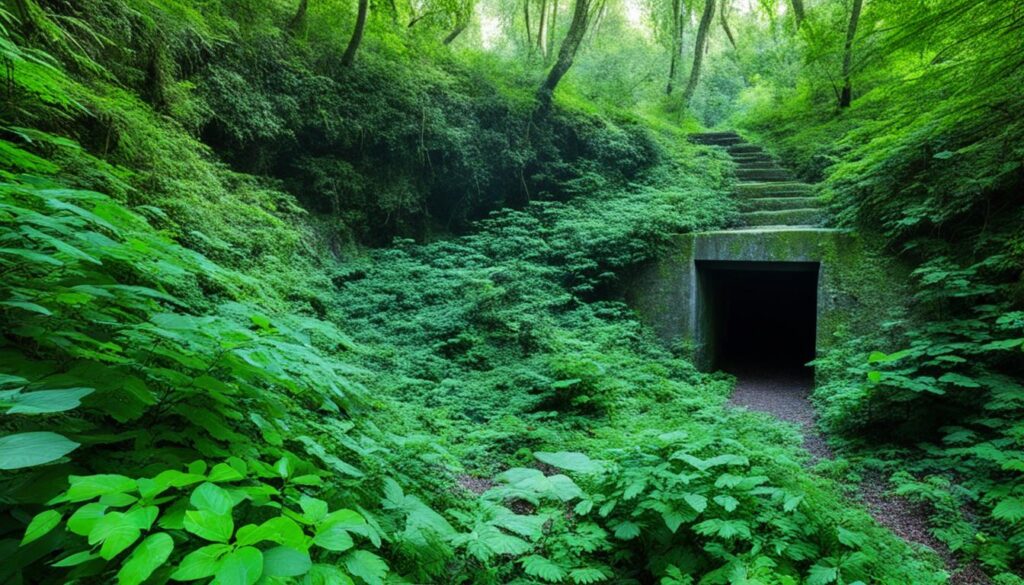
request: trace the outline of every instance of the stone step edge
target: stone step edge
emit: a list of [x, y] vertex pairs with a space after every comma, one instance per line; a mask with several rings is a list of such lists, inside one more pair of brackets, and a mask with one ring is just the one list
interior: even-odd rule
[[[740, 200], [740, 206], [746, 211], [776, 211], [800, 209], [818, 209], [822, 208], [820, 199], [813, 197], [747, 197]], [[771, 209], [769, 208], [776, 205], [780, 206], [795, 205], [799, 205], [799, 207], [781, 207], [777, 209]]]

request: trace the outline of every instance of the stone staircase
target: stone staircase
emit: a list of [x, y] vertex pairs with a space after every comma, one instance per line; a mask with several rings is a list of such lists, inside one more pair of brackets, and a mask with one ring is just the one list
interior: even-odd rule
[[740, 220], [743, 227], [759, 228], [768, 227], [812, 227], [820, 225], [824, 219], [823, 211], [811, 185], [795, 180], [790, 171], [778, 165], [773, 158], [759, 146], [747, 142], [735, 132], [713, 132], [690, 135], [690, 141], [709, 146], [724, 148], [736, 164], [737, 189], [735, 194], [740, 200]]

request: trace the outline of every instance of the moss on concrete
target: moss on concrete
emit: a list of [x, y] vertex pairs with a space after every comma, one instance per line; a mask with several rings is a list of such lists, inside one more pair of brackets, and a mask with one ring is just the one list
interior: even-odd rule
[[819, 228], [778, 227], [732, 230], [680, 235], [661, 258], [645, 267], [632, 279], [626, 295], [628, 301], [666, 344], [694, 348], [691, 356], [700, 366], [710, 361], [701, 353], [704, 340], [700, 339], [699, 288], [696, 261], [781, 262], [820, 262], [818, 300], [817, 348], [819, 355], [830, 347], [843, 332], [859, 332], [874, 327], [895, 307], [899, 307], [904, 294], [902, 285], [896, 284], [904, 281], [898, 268], [885, 259], [877, 245], [849, 231]]

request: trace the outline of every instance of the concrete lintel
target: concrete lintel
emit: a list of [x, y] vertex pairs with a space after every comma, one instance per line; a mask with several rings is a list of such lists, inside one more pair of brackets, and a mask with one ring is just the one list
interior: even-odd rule
[[[700, 367], [706, 367], [709, 359], [702, 338], [700, 292], [697, 263], [706, 261], [756, 263], [819, 262], [818, 323], [822, 323], [833, 308], [834, 277], [831, 265], [844, 254], [856, 253], [856, 236], [849, 231], [807, 226], [777, 226], [693, 233], [678, 235], [660, 258], [641, 269], [626, 292], [627, 299], [663, 342], [669, 345], [682, 344]], [[819, 327], [819, 347], [830, 342], [830, 335]]]

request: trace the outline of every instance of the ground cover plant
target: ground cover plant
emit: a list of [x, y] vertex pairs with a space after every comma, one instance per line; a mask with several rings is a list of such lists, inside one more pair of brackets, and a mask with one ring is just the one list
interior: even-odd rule
[[[351, 583], [936, 584], [949, 582], [948, 566], [935, 553], [894, 536], [850, 496], [860, 474], [882, 470], [896, 493], [929, 506], [935, 534], [960, 560], [978, 562], [997, 583], [1020, 583], [1024, 494], [1020, 463], [1022, 312], [1020, 9], [1012, 3], [922, 3], [909, 11], [885, 2], [538, 2], [174, 0], [11, 0], [0, 4], [0, 53], [5, 65], [0, 128], [0, 581], [12, 583]], [[906, 269], [913, 298], [865, 321], [817, 362], [819, 419], [842, 456], [832, 463], [811, 460], [794, 425], [727, 405], [734, 377], [695, 369], [688, 347], [663, 345], [622, 299], [634, 269], [664, 253], [676, 234], [734, 226], [738, 211], [731, 163], [723, 153], [688, 142], [688, 134], [719, 123], [774, 142], [778, 155], [821, 184], [837, 225], [857, 228]]]

